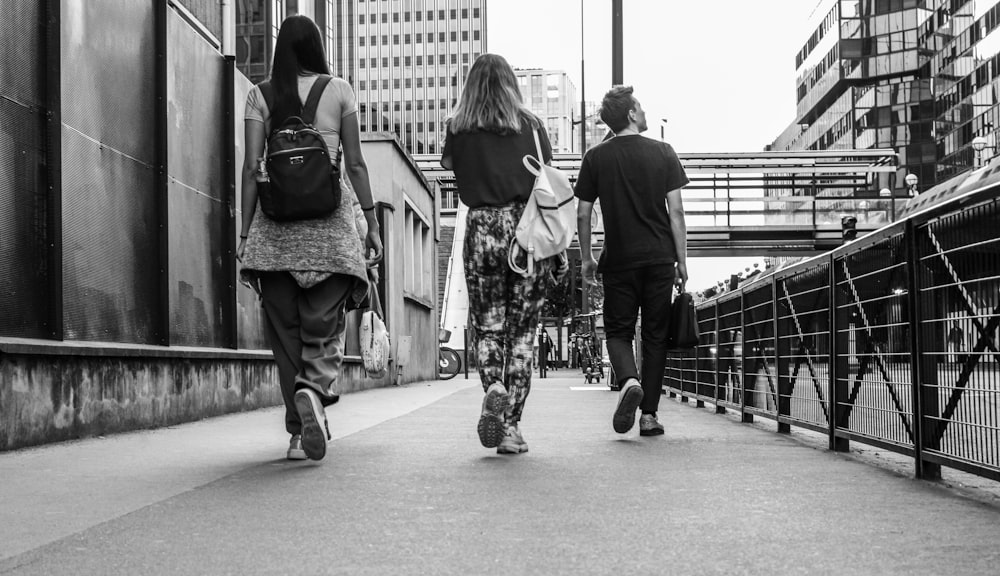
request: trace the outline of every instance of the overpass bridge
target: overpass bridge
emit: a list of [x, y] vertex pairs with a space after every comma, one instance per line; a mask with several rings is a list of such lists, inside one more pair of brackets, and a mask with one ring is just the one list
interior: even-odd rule
[[[859, 234], [874, 230], [892, 221], [908, 197], [907, 190], [893, 186], [898, 166], [894, 150], [863, 150], [688, 154], [678, 154], [691, 182], [683, 191], [688, 228], [688, 249], [693, 256], [780, 255], [789, 256], [807, 256], [830, 250], [842, 244], [841, 216], [855, 216]], [[439, 186], [442, 214], [457, 213], [459, 205], [453, 172], [440, 167], [440, 155], [416, 155], [415, 160], [427, 179]], [[582, 160], [576, 154], [555, 154], [552, 164], [568, 173], [573, 182], [576, 178]], [[595, 216], [595, 245], [599, 247], [603, 237], [603, 226]]]

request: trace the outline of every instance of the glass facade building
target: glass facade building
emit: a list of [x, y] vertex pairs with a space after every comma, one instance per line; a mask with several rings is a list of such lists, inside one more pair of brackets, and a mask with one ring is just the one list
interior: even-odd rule
[[331, 62], [333, 73], [351, 81], [359, 98], [361, 131], [394, 132], [410, 152], [416, 154], [440, 153], [445, 133], [444, 122], [457, 102], [472, 61], [486, 51], [486, 0], [327, 0], [332, 9], [327, 16], [334, 34], [327, 45], [332, 47]]
[[[769, 147], [777, 151], [863, 148], [892, 148], [899, 154], [899, 169], [894, 178], [887, 176], [873, 185], [905, 195], [904, 175], [917, 174], [922, 190], [974, 166], [976, 159], [971, 144], [973, 137], [984, 136], [993, 147], [997, 122], [1000, 35], [996, 32], [1000, 2], [981, 0], [825, 0], [817, 6], [810, 24], [811, 34], [797, 55], [797, 118]], [[985, 154], [995, 155], [995, 148], [987, 148]]]
[[520, 70], [515, 70], [522, 98], [527, 107], [540, 118], [547, 131], [554, 153], [570, 153], [578, 150], [579, 146], [574, 144], [574, 106], [576, 98], [575, 87], [564, 71], [534, 69]]

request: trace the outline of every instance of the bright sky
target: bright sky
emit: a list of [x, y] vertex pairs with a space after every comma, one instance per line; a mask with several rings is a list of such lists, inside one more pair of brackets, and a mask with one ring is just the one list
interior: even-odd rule
[[[795, 112], [795, 56], [810, 34], [806, 21], [819, 0], [623, 0], [624, 51], [624, 82], [635, 86], [635, 94], [646, 111], [650, 137], [660, 138], [661, 119], [666, 117], [665, 138], [679, 152], [759, 152], [793, 121]], [[581, 1], [583, 6], [586, 83], [586, 101], [598, 101], [611, 84], [611, 0], [490, 0], [487, 9], [487, 49], [503, 56], [515, 67], [566, 70], [580, 94], [581, 46]], [[689, 290], [706, 288], [761, 259], [751, 258], [700, 258], [689, 261]]]

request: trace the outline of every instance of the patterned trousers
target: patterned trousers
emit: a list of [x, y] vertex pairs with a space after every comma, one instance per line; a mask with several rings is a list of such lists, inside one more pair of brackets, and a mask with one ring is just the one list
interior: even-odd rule
[[464, 250], [464, 268], [468, 291], [470, 321], [476, 332], [475, 353], [484, 391], [495, 381], [504, 384], [510, 396], [506, 417], [508, 423], [515, 424], [519, 422], [530, 388], [533, 360], [533, 340], [547, 288], [553, 284], [554, 257], [536, 263], [533, 277], [525, 278], [511, 270], [508, 261], [509, 246], [525, 204], [520, 202], [502, 207], [481, 207], [468, 210]]

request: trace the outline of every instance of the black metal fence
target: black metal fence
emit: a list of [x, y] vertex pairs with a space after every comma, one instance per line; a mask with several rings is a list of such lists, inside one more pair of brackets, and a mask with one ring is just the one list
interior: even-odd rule
[[740, 412], [745, 422], [757, 416], [775, 420], [783, 433], [795, 426], [827, 433], [832, 450], [847, 450], [852, 440], [913, 456], [917, 476], [932, 478], [945, 466], [1000, 480], [1000, 237], [1000, 167], [999, 163], [975, 174], [962, 176], [967, 182], [941, 185], [965, 188], [951, 200], [912, 215], [827, 254], [776, 271], [698, 306], [701, 341], [694, 354], [673, 354], [668, 361], [664, 385], [672, 394]]
[[201, 23], [175, 5], [160, 1], [89, 0], [85, 3], [0, 1], [0, 138], [0, 325], [0, 336], [223, 348], [266, 348], [256, 296], [236, 282], [236, 137], [248, 85], [205, 34], [202, 25], [217, 30], [221, 16], [218, 2], [183, 1]]

